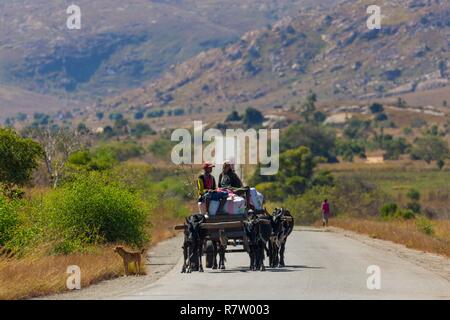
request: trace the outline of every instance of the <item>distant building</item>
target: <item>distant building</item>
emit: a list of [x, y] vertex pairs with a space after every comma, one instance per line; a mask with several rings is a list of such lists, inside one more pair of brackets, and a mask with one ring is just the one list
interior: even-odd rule
[[95, 129], [94, 132], [98, 134], [100, 134], [104, 132], [104, 128], [103, 127], [99, 127]]
[[377, 164], [384, 163], [384, 159], [383, 156], [373, 156], [371, 157], [367, 157], [366, 159], [366, 163], [369, 164]]

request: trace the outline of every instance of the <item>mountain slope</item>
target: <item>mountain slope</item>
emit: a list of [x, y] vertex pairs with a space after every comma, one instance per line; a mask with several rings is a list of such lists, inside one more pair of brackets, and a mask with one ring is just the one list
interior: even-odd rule
[[237, 38], [246, 31], [261, 27], [276, 20], [281, 16], [310, 4], [321, 3], [328, 5], [335, 2], [334, 0], [227, 0], [226, 4], [219, 0], [206, 1], [184, 0], [130, 0], [125, 2], [121, 0], [80, 0], [75, 3], [82, 9], [81, 30], [67, 30], [66, 25], [66, 9], [73, 1], [31, 0], [0, 1], [0, 58], [1, 63], [0, 83], [8, 85], [17, 85], [27, 89], [44, 93], [63, 94], [67, 92], [83, 96], [98, 96], [117, 94], [122, 90], [140, 86], [145, 81], [156, 78], [173, 64], [182, 62], [202, 51], [215, 47], [220, 47]]
[[253, 106], [267, 107], [279, 104], [297, 104], [301, 96], [311, 88], [325, 98], [339, 99], [383, 97], [402, 93], [427, 90], [448, 85], [450, 77], [449, 47], [450, 31], [450, 3], [445, 0], [426, 1], [418, 0], [369, 1], [381, 5], [383, 18], [381, 30], [369, 30], [366, 26], [368, 1], [348, 1], [332, 10], [328, 8], [305, 10], [292, 18], [284, 18], [270, 28], [248, 32], [239, 40], [222, 49], [209, 50], [173, 68], [160, 79], [148, 85], [103, 102], [104, 106], [125, 110], [140, 108], [163, 108], [180, 107], [190, 109], [200, 106], [211, 109]]

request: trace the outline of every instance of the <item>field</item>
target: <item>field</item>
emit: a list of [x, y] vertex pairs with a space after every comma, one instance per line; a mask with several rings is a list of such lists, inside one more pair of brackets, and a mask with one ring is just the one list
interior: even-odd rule
[[394, 200], [402, 204], [406, 203], [407, 199], [406, 194], [409, 190], [414, 189], [420, 192], [422, 206], [437, 210], [440, 218], [450, 218], [450, 212], [447, 206], [450, 195], [450, 186], [448, 182], [450, 178], [450, 169], [437, 170], [434, 164], [427, 165], [421, 161], [400, 160], [402, 161], [390, 161], [380, 164], [350, 163], [342, 163], [334, 165], [322, 165], [323, 169], [330, 170], [337, 177], [358, 177], [370, 183], [377, 185], [381, 190], [389, 195]]
[[[331, 220], [330, 225], [354, 231], [359, 233], [366, 234], [373, 238], [387, 240], [402, 244], [409, 248], [420, 250], [426, 252], [431, 252], [450, 257], [450, 221], [446, 220], [440, 220], [424, 222], [421, 220], [406, 221], [398, 220], [384, 221], [373, 219], [360, 219], [340, 217]], [[315, 225], [319, 226], [320, 222]]]
[[[379, 213], [371, 213], [371, 217], [363, 214], [341, 214], [330, 219], [330, 225], [368, 235], [373, 238], [377, 238], [403, 244], [407, 247], [427, 252], [431, 252], [450, 257], [450, 212], [448, 207], [450, 192], [450, 187], [448, 182], [450, 178], [450, 169], [440, 171], [436, 169], [434, 164], [427, 165], [420, 161], [401, 160], [399, 161], [388, 161], [380, 164], [352, 163], [327, 164], [322, 165], [322, 169], [331, 170], [335, 176], [346, 179], [356, 177], [376, 186], [394, 202], [401, 206], [406, 206], [409, 200], [406, 194], [412, 189], [419, 191], [420, 195], [421, 214], [417, 215], [414, 219], [388, 218], [382, 218]], [[321, 220], [314, 224], [320, 226]]]

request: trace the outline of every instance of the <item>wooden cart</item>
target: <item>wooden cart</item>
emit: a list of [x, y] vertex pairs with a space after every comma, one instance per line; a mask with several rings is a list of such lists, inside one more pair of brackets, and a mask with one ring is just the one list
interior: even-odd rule
[[[202, 223], [200, 227], [207, 230], [206, 245], [203, 252], [206, 256], [206, 267], [211, 268], [213, 264], [213, 246], [212, 241], [219, 241], [220, 233], [224, 232], [228, 240], [228, 246], [226, 252], [228, 253], [243, 252], [248, 252], [248, 242], [245, 234], [243, 222], [247, 219], [247, 214], [241, 214], [239, 215], [221, 215], [209, 216], [204, 223]], [[185, 226], [183, 225], [178, 225], [174, 228], [177, 230], [184, 230]]]

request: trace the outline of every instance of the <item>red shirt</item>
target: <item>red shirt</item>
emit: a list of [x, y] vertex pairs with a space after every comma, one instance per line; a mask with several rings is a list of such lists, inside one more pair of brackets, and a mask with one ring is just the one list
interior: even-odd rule
[[329, 214], [330, 211], [329, 204], [328, 202], [323, 202], [322, 207], [322, 212], [325, 214]]
[[204, 188], [208, 190], [209, 188], [209, 190], [213, 189], [214, 184], [213, 177], [212, 175], [205, 175], [204, 178]]

